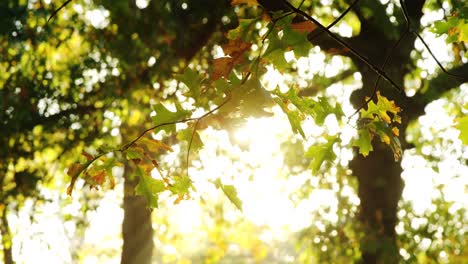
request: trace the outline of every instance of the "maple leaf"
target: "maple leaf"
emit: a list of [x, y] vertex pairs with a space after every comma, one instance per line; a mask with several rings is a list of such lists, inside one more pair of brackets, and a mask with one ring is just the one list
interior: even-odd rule
[[141, 169], [137, 167], [137, 174], [139, 178], [138, 184], [135, 188], [135, 193], [142, 196], [146, 198], [148, 206], [151, 208], [157, 208], [158, 206], [159, 193], [163, 192], [166, 189], [164, 181], [155, 179], [150, 176]]
[[223, 45], [223, 51], [227, 56], [219, 58], [213, 60], [213, 70], [211, 76], [211, 80], [216, 80], [222, 77], [227, 78], [235, 66], [243, 62], [243, 54], [250, 49], [252, 44], [247, 42], [243, 42], [240, 38], [235, 40], [230, 40], [228, 44]]
[[[182, 119], [187, 117], [190, 113], [190, 111], [187, 111], [182, 108], [179, 104], [176, 104], [176, 111], [174, 112], [168, 110], [165, 106], [161, 104], [158, 104], [153, 107], [153, 109], [156, 113], [156, 115], [152, 117], [155, 126], [162, 125], [154, 130], [154, 134], [161, 130], [165, 130], [167, 134], [168, 133], [172, 132], [171, 131], [175, 130], [175, 124], [170, 124], [171, 122], [175, 122]], [[166, 126], [161, 126], [164, 125]]]
[[211, 76], [211, 80], [217, 80], [221, 78], [222, 77], [228, 78], [229, 75], [234, 67], [233, 58], [229, 57], [222, 57], [213, 60], [213, 70]]
[[401, 110], [394, 102], [381, 95], [379, 91], [377, 91], [377, 102], [371, 101], [369, 102], [367, 110], [361, 108], [361, 116], [358, 124], [359, 132], [358, 130], [359, 137], [354, 144], [355, 146], [359, 147], [359, 153], [366, 157], [372, 149], [372, 136], [377, 135], [383, 143], [389, 146], [392, 150], [394, 155], [395, 161], [399, 160], [401, 158], [402, 154], [401, 144], [398, 138], [399, 134], [398, 128], [390, 126], [393, 123], [401, 123], [401, 118], [398, 114]]
[[141, 139], [140, 140], [140, 146], [142, 145], [146, 147], [150, 152], [155, 153], [159, 151], [159, 150], [163, 150], [171, 152], [173, 152], [173, 149], [168, 145], [158, 140], [149, 137], [145, 137]]
[[357, 141], [353, 145], [359, 148], [359, 153], [363, 155], [364, 157], [368, 156], [371, 151], [373, 151], [372, 140], [372, 136], [370, 133], [368, 129], [360, 129], [358, 132], [359, 137]]
[[313, 145], [309, 148], [305, 154], [306, 158], [311, 158], [312, 160], [309, 167], [311, 168], [313, 173], [317, 173], [322, 165], [325, 161], [332, 161], [337, 157], [333, 150], [333, 146], [340, 138], [336, 136], [330, 137], [326, 137], [327, 142]]
[[257, 6], [259, 5], [257, 1], [258, 0], [232, 0], [231, 3], [232, 6], [243, 4], [247, 4], [249, 6]]
[[100, 171], [93, 175], [91, 175], [91, 179], [94, 181], [96, 185], [103, 185], [104, 182], [106, 178], [107, 174], [106, 170], [100, 170]]
[[[361, 110], [361, 118], [374, 118], [376, 117], [388, 124], [392, 122], [401, 123], [401, 118], [398, 114], [401, 110], [395, 103], [392, 99], [392, 102], [385, 97], [381, 95], [379, 91], [377, 91], [377, 104], [372, 101], [369, 102], [367, 110]], [[393, 119], [387, 114], [390, 113], [393, 115]]]

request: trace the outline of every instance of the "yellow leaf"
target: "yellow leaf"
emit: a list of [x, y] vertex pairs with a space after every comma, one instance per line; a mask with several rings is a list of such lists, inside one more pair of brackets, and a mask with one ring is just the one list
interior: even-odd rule
[[158, 140], [151, 138], [146, 138], [146, 137], [140, 140], [141, 145], [143, 145], [147, 147], [147, 149], [151, 152], [156, 152], [161, 149], [164, 150], [168, 151], [173, 152], [173, 149], [169, 146], [166, 144]]
[[246, 4], [249, 6], [257, 6], [259, 5], [257, 1], [255, 0], [232, 0], [231, 3], [231, 5], [235, 5]]

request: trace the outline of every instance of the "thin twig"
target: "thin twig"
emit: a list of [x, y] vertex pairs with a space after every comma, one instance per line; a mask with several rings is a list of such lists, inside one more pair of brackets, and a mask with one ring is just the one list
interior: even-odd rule
[[57, 9], [51, 14], [46, 23], [50, 23], [49, 22], [52, 18], [56, 16], [57, 13], [72, 1], [73, 0], [68, 0], [65, 2]]
[[[335, 25], [351, 10], [359, 1], [360, 0], [355, 0], [342, 14], [326, 27], [329, 30]], [[316, 34], [308, 38], [310, 42], [316, 38], [321, 35], [324, 31], [321, 31]], [[298, 8], [300, 8], [299, 6]]]
[[[223, 106], [230, 100], [229, 96], [226, 100], [216, 107], [199, 117], [182, 119], [183, 120], [179, 120], [168, 122], [162, 123], [147, 129], [140, 133], [140, 135], [138, 136], [130, 142], [122, 147], [116, 150], [115, 151], [125, 151], [126, 150], [134, 144], [140, 139], [147, 133], [151, 131], [164, 126], [177, 124], [180, 123], [187, 123], [185, 122], [200, 120], [220, 109]], [[111, 151], [109, 152], [115, 152]]]
[[[355, 112], [350, 116], [347, 118], [350, 119], [355, 115], [362, 109], [371, 101], [375, 98], [375, 95], [378, 89], [378, 85], [382, 75], [378, 75], [374, 84], [373, 90], [371, 96], [365, 100], [365, 101], [361, 106], [357, 108]], [[386, 57], [382, 66], [382, 70], [384, 70], [388, 62], [390, 61], [391, 55], [393, 52], [398, 46], [402, 40], [406, 35], [409, 31], [405, 31], [400, 37], [390, 50]]]
[[189, 175], [189, 160], [190, 152], [192, 145], [195, 134], [197, 130], [198, 125], [200, 121], [198, 118], [194, 126], [190, 140], [188, 146], [186, 160], [186, 169], [187, 167], [186, 173], [188, 177]]
[[402, 0], [400, 0], [401, 10], [402, 8], [407, 25], [407, 31], [408, 31], [415, 35], [423, 44], [431, 56], [435, 61], [439, 67], [445, 74], [458, 78], [462, 80], [467, 80], [467, 77], [462, 76], [448, 72], [435, 55], [429, 47], [425, 40], [422, 38], [420, 34], [411, 28], [411, 22], [409, 16], [408, 11], [405, 4]]

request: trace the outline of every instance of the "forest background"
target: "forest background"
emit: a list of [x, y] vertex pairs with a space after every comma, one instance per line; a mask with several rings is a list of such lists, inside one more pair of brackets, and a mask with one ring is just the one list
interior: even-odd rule
[[47, 0], [3, 0], [0, 4], [0, 224], [2, 259], [5, 263], [29, 263], [47, 259], [48, 263], [272, 263], [467, 263], [467, 213], [468, 103], [468, 3], [458, 0], [377, 1], [373, 0], [335, 1], [237, 0], [229, 1], [69, 0], [62, 2]]

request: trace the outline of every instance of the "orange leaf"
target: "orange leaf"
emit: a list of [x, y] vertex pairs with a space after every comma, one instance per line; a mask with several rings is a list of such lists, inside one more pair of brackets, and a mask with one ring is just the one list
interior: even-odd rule
[[315, 30], [317, 27], [314, 23], [308, 20], [306, 21], [300, 22], [291, 24], [291, 28], [296, 31], [302, 33], [309, 33]]
[[79, 163], [73, 163], [73, 164], [69, 166], [67, 173], [67, 175], [68, 175], [72, 178], [70, 183], [68, 187], [67, 188], [67, 195], [71, 196], [74, 185], [76, 180], [78, 176], [82, 171], [83, 169], [83, 165]]
[[97, 185], [102, 185], [104, 182], [106, 178], [107, 173], [106, 170], [102, 170], [98, 172], [94, 175], [92, 175], [92, 179], [94, 180]]
[[259, 5], [257, 1], [258, 0], [232, 0], [231, 3], [231, 5], [235, 5], [246, 4], [249, 6], [257, 6]]
[[230, 40], [229, 43], [222, 46], [223, 50], [226, 55], [230, 55], [232, 58], [237, 59], [243, 54], [251, 48], [252, 43], [241, 41], [243, 40], [237, 39], [235, 40]]

